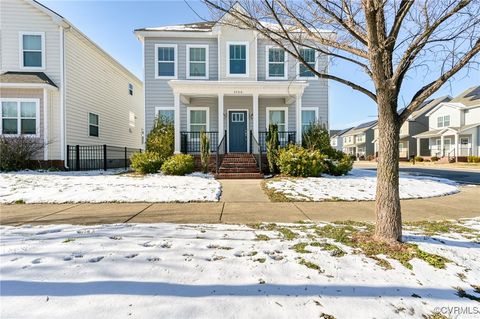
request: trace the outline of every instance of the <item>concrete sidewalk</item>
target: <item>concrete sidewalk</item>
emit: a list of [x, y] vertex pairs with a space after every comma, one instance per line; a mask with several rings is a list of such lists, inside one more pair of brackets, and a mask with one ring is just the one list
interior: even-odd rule
[[[374, 221], [374, 202], [300, 202], [274, 203], [270, 202], [257, 186], [250, 188], [248, 182], [231, 184], [221, 182], [224, 187], [224, 195], [221, 202], [199, 203], [126, 203], [79, 204], [28, 204], [0, 205], [0, 224], [4, 225], [43, 224], [92, 224], [115, 223], [159, 223], [163, 222], [186, 223], [244, 223], [267, 222], [295, 222], [300, 220], [327, 221], [345, 220], [368, 221]], [[460, 193], [448, 196], [424, 199], [408, 200], [401, 201], [404, 221], [454, 219], [480, 216], [480, 187], [462, 187]], [[248, 188], [259, 193], [255, 199], [245, 198]]]

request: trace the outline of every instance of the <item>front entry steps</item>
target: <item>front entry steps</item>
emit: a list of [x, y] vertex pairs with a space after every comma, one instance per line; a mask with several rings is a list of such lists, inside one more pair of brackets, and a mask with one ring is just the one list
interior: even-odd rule
[[215, 174], [215, 178], [220, 179], [259, 179], [263, 178], [263, 175], [258, 168], [255, 157], [251, 154], [247, 153], [227, 153], [224, 157], [219, 170], [218, 174]]

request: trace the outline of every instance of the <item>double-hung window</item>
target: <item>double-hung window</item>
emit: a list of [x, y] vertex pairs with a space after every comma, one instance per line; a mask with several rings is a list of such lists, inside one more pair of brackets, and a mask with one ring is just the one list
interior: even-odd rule
[[187, 78], [192, 79], [208, 79], [208, 45], [187, 45]]
[[307, 63], [310, 67], [316, 70], [316, 52], [314, 49], [310, 48], [300, 48], [299, 52], [300, 52], [301, 57], [305, 60], [306, 64], [301, 63], [299, 63], [299, 68], [298, 72], [299, 78], [315, 78], [315, 74], [311, 71], [309, 67], [306, 66]]
[[450, 126], [450, 115], [446, 115], [444, 116], [439, 116], [437, 119], [437, 128], [446, 127]]
[[193, 107], [188, 109], [188, 116], [187, 120], [189, 129], [192, 132], [200, 132], [202, 131], [207, 132], [209, 128], [209, 110], [208, 108], [198, 107], [193, 108]]
[[99, 135], [99, 115], [97, 114], [92, 113], [88, 113], [89, 127], [89, 136], [94, 137], [98, 137]]
[[20, 68], [45, 69], [45, 34], [42, 32], [20, 32]]
[[39, 100], [25, 99], [6, 99], [1, 101], [1, 133], [8, 135], [10, 134], [15, 135], [38, 135], [39, 123]]
[[267, 70], [266, 79], [287, 79], [287, 58], [285, 50], [275, 47], [267, 46], [266, 50], [267, 58]]
[[173, 107], [156, 107], [155, 110], [156, 115], [155, 115], [157, 119], [159, 118], [166, 122], [170, 123], [174, 123], [174, 118], [175, 112]]
[[156, 44], [155, 48], [156, 64], [156, 78], [177, 78], [177, 45]]
[[267, 130], [270, 124], [276, 124], [278, 127], [278, 131], [281, 132], [286, 132], [287, 130], [287, 120], [288, 116], [286, 107], [267, 107]]
[[248, 43], [242, 43], [227, 43], [228, 52], [227, 53], [227, 76], [248, 76]]
[[316, 108], [303, 108], [301, 112], [301, 114], [302, 135], [304, 134], [307, 129], [317, 121], [317, 115], [318, 109]]

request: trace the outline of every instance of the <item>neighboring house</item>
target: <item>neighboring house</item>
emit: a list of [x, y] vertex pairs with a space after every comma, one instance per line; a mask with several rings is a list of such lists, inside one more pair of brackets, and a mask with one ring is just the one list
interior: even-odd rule
[[343, 139], [343, 152], [347, 154], [354, 155], [359, 159], [363, 159], [370, 155], [374, 156], [374, 148], [373, 144], [374, 132], [373, 128], [376, 124], [377, 120], [363, 123], [349, 130], [342, 135]]
[[0, 5], [0, 45], [1, 66], [0, 85], [0, 133], [5, 136], [26, 135], [36, 137], [45, 143], [45, 149], [35, 159], [46, 161], [48, 165], [63, 167], [66, 163], [67, 145], [107, 145], [140, 149], [143, 145], [142, 136], [144, 127], [143, 110], [143, 85], [141, 81], [61, 16], [35, 1], [13, 0], [1, 0]]
[[334, 149], [341, 151], [343, 151], [343, 135], [347, 133], [348, 131], [352, 129], [353, 128], [347, 128], [347, 129], [332, 131], [334, 130], [331, 131], [330, 144]]
[[[417, 110], [413, 112], [403, 124], [400, 129], [399, 154], [399, 159], [407, 159], [414, 155], [417, 156], [426, 155], [429, 149], [428, 142], [429, 141], [423, 140], [417, 148], [417, 140], [413, 137], [416, 135], [426, 131], [429, 129], [429, 121], [426, 114], [440, 103], [448, 101], [452, 98], [448, 96], [443, 96], [438, 98], [425, 101]], [[374, 128], [374, 152], [376, 157], [378, 157], [379, 147], [379, 136], [378, 123]], [[400, 113], [403, 109], [397, 111]]]
[[425, 156], [448, 157], [448, 159], [465, 160], [468, 155], [480, 156], [480, 86], [470, 88], [451, 100], [440, 103], [429, 111], [426, 115], [429, 121], [429, 130], [414, 136], [419, 141], [428, 141], [429, 150], [428, 154], [420, 153]]
[[[156, 117], [160, 115], [171, 118], [175, 127], [175, 152], [194, 153], [199, 151], [199, 131], [208, 132], [212, 152], [220, 143], [230, 153], [244, 153], [258, 150], [257, 141], [264, 150], [266, 133], [270, 122], [278, 125], [280, 143], [301, 142], [302, 131], [313, 122], [318, 122], [328, 127], [329, 110], [328, 105], [328, 81], [320, 79], [283, 50], [252, 30], [231, 26], [237, 24], [227, 13], [223, 18], [216, 22], [203, 22], [171, 26], [138, 29], [134, 32], [143, 45], [144, 56], [145, 108], [146, 134], [150, 131]], [[299, 49], [308, 62], [318, 70], [328, 71], [328, 57], [306, 47]], [[324, 36], [332, 36], [332, 32], [324, 31]]]

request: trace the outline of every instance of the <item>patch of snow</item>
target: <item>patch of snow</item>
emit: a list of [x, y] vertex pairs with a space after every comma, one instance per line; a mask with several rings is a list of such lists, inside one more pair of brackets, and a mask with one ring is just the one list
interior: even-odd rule
[[[286, 196], [293, 199], [312, 201], [318, 201], [336, 199], [349, 201], [364, 200], [374, 200], [376, 189], [376, 171], [369, 170], [353, 169], [348, 175], [342, 176], [328, 176], [294, 179], [282, 179], [278, 181], [271, 181], [267, 182], [266, 187], [282, 193]], [[404, 199], [423, 198], [448, 195], [459, 192], [459, 188], [456, 183], [448, 179], [423, 176], [417, 176], [400, 173], [400, 198]]]
[[[290, 248], [299, 242], [311, 242], [311, 231], [298, 224], [282, 224], [299, 234], [299, 239], [285, 241], [277, 231], [261, 230], [272, 239], [267, 241], [255, 241], [258, 230], [242, 225], [120, 224], [113, 225], [79, 226], [66, 225], [44, 226], [0, 227], [0, 256], [1, 318], [157, 318], [319, 318], [324, 313], [339, 318], [351, 318], [354, 310], [355, 318], [418, 318], [431, 313], [438, 307], [475, 307], [477, 302], [457, 296], [454, 287], [458, 287], [475, 296], [471, 284], [478, 284], [480, 252], [479, 244], [454, 233], [454, 238], [440, 237], [445, 243], [409, 231], [405, 231], [405, 241], [419, 244], [423, 250], [441, 255], [453, 261], [444, 269], [436, 269], [420, 260], [411, 260], [411, 271], [393, 260], [389, 260], [394, 269], [386, 270], [364, 255], [344, 249], [347, 253], [344, 257], [336, 257], [318, 247], [307, 246], [312, 253], [299, 253]], [[303, 259], [318, 265], [322, 271], [310, 269], [299, 263]], [[480, 227], [480, 219], [471, 219], [469, 225]], [[123, 240], [111, 240], [116, 236]]]
[[221, 193], [221, 185], [209, 174], [196, 173], [185, 176], [167, 176], [160, 174], [153, 174], [142, 176], [131, 174], [117, 174], [122, 171], [54, 172], [40, 171], [24, 171], [12, 173], [0, 173], [0, 203], [11, 203], [22, 200], [26, 203], [70, 203], [88, 202], [92, 203], [105, 202], [178, 202], [201, 201], [218, 201]]

